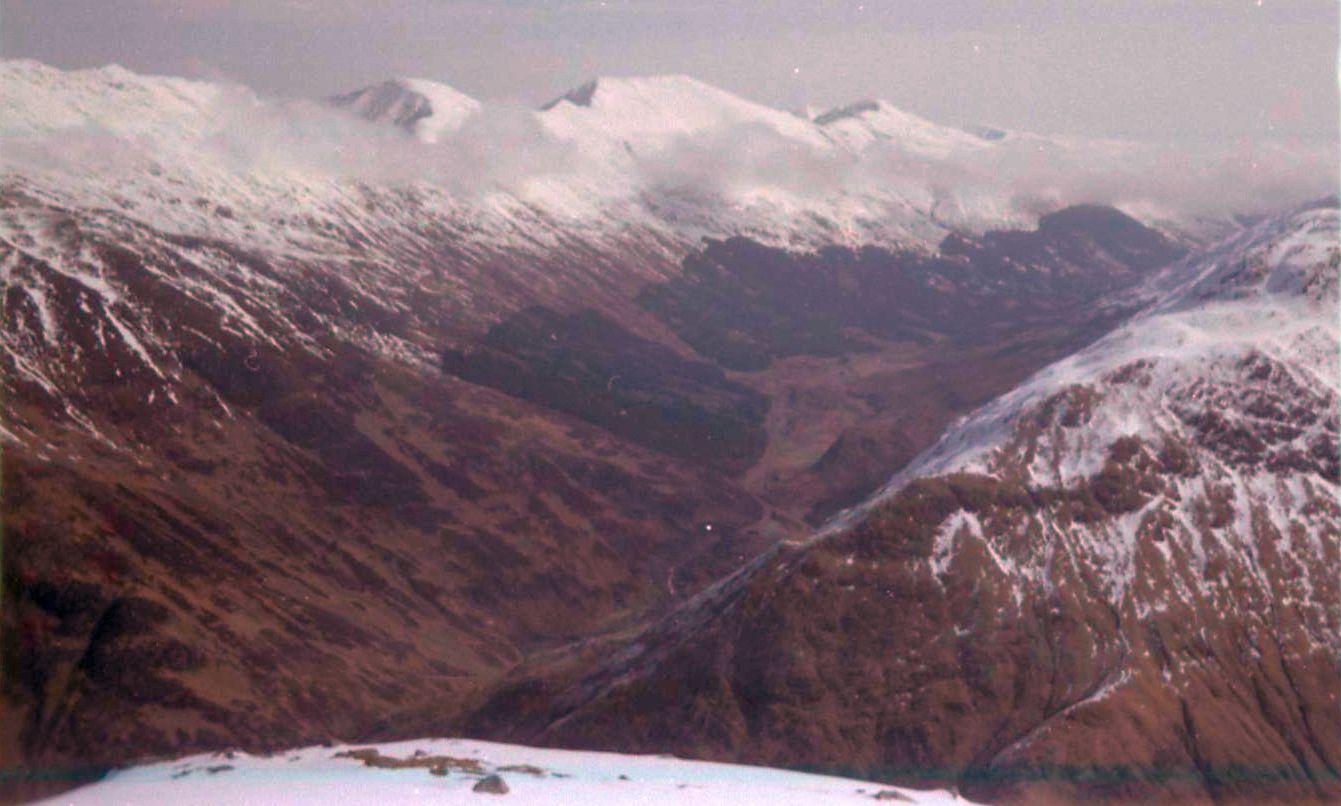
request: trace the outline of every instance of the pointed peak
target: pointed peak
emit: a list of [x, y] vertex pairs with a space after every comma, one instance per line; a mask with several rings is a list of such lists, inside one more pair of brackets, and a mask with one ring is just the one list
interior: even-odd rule
[[392, 77], [381, 82], [329, 97], [327, 101], [340, 106], [351, 106], [365, 100], [375, 98], [384, 102], [393, 102], [398, 99], [410, 96], [416, 96], [429, 100], [448, 100], [452, 106], [461, 105], [479, 105], [476, 100], [445, 83], [429, 79], [409, 77]]
[[481, 106], [475, 99], [444, 83], [422, 78], [397, 77], [353, 91], [327, 98], [327, 103], [349, 109], [368, 121], [390, 123], [426, 142], [434, 142], [444, 132], [457, 128]]
[[541, 107], [542, 111], [547, 111], [565, 102], [579, 107], [590, 107], [597, 90], [600, 79], [592, 79], [545, 104]]

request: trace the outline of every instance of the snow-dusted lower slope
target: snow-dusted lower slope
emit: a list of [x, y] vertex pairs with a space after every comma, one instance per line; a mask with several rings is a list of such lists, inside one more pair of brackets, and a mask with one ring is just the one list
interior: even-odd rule
[[[204, 755], [114, 772], [103, 781], [42, 802], [51, 806], [106, 806], [160, 802], [186, 806], [221, 806], [264, 803], [297, 806], [324, 806], [328, 804], [474, 804], [494, 801], [521, 806], [683, 805], [722, 806], [819, 806], [887, 802], [933, 806], [972, 805], [947, 791], [914, 791], [862, 781], [764, 768], [691, 761], [669, 757], [555, 750], [458, 739], [431, 739], [390, 744], [307, 748], [261, 757], [238, 753]], [[502, 780], [502, 788], [480, 783], [490, 775]]]

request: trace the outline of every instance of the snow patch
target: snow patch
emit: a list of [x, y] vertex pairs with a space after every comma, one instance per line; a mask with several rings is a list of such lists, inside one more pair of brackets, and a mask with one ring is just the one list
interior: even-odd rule
[[326, 804], [480, 803], [488, 797], [472, 790], [486, 774], [500, 775], [509, 791], [501, 802], [518, 806], [617, 805], [676, 806], [687, 803], [728, 806], [816, 806], [870, 803], [879, 792], [917, 806], [972, 806], [966, 801], [947, 791], [917, 791], [871, 782], [765, 768], [684, 760], [671, 757], [544, 749], [460, 739], [427, 739], [369, 746], [385, 757], [407, 759], [443, 756], [467, 762], [434, 776], [424, 766], [399, 769], [369, 768], [356, 759], [337, 757], [352, 746], [306, 748], [265, 757], [239, 753], [202, 755], [114, 772], [102, 781], [42, 802], [49, 805], [96, 806], [131, 803], [172, 803], [176, 806], [282, 803], [292, 806], [322, 806]]

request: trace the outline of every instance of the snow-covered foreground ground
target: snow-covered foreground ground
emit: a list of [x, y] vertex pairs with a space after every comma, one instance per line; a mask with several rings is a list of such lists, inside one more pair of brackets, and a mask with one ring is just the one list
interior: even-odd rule
[[[42, 803], [108, 806], [169, 803], [175, 806], [245, 804], [286, 804], [297, 806], [324, 804], [473, 804], [494, 802], [522, 805], [681, 804], [808, 806], [878, 802], [969, 806], [969, 802], [945, 791], [915, 791], [862, 781], [764, 768], [683, 760], [678, 758], [545, 749], [461, 739], [431, 739], [375, 745], [314, 747], [263, 757], [238, 754], [201, 755], [116, 772], [101, 781]], [[474, 791], [477, 784], [490, 775], [501, 777], [508, 791], [503, 795]], [[377, 749], [376, 767], [340, 753], [366, 748]]]

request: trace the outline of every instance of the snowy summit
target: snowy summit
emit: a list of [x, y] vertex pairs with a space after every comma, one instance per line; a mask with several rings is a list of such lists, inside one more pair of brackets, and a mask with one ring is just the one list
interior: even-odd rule
[[445, 135], [458, 129], [472, 115], [480, 109], [480, 103], [446, 84], [425, 79], [409, 78], [397, 78], [328, 99], [335, 105], [348, 108], [370, 121], [378, 123], [390, 123], [412, 134], [425, 143], [436, 143]]

